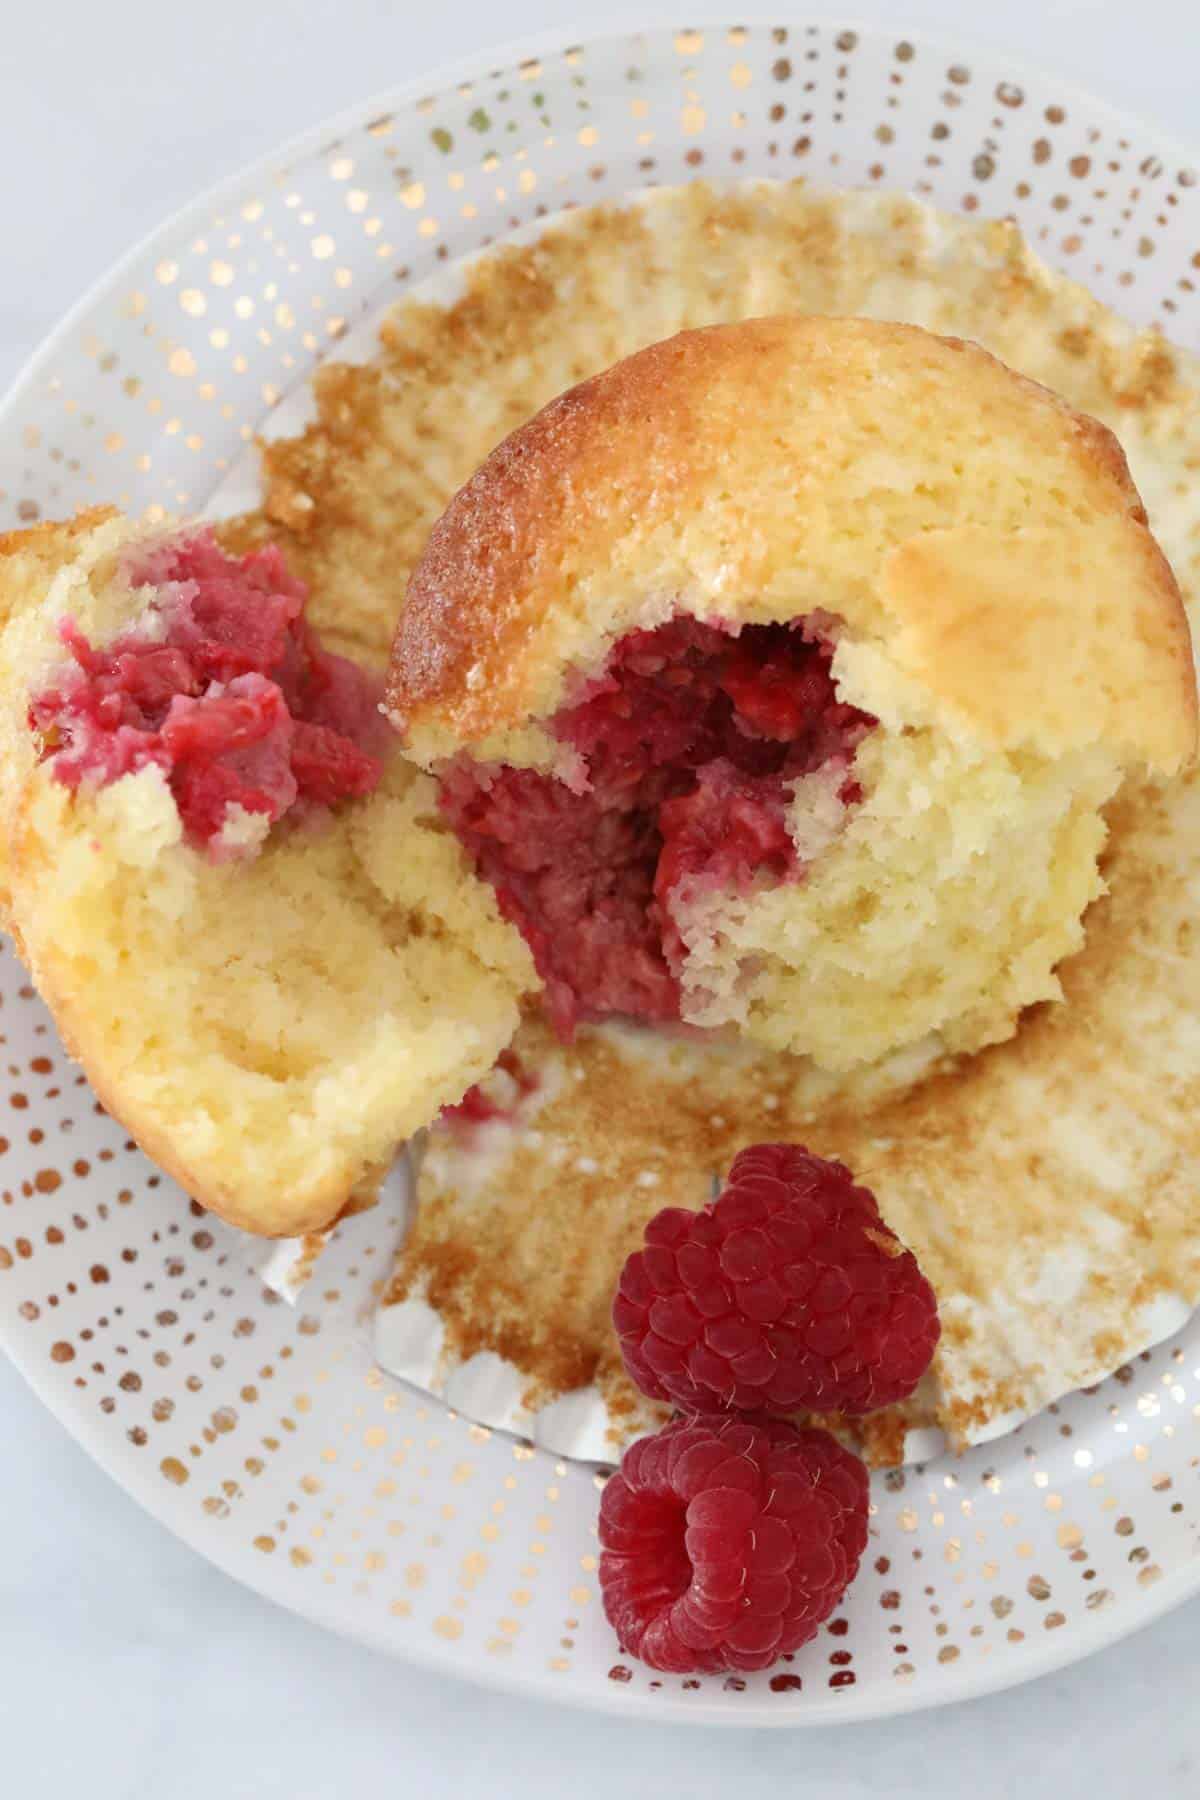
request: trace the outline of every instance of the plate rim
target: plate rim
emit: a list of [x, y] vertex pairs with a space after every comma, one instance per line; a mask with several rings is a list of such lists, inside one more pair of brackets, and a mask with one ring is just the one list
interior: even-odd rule
[[[1006, 1691], [1078, 1663], [1142, 1630], [1200, 1593], [1200, 1543], [1188, 1563], [1094, 1623], [1082, 1648], [1076, 1633], [1032, 1650], [1001, 1672], [970, 1666], [872, 1690], [858, 1690], [850, 1703], [838, 1693], [808, 1699], [795, 1711], [775, 1705], [748, 1716], [747, 1706], [644, 1689], [573, 1688], [561, 1685], [543, 1671], [469, 1662], [422, 1642], [399, 1643], [367, 1622], [349, 1622], [315, 1589], [303, 1593], [306, 1604], [249, 1549], [225, 1545], [173, 1503], [171, 1493], [117, 1454], [97, 1418], [63, 1404], [64, 1393], [0, 1314], [0, 1347], [48, 1411], [99, 1467], [156, 1521], [217, 1569], [285, 1611], [386, 1656], [489, 1689], [608, 1715], [672, 1725], [695, 1724], [745, 1730], [787, 1730], [856, 1724], [937, 1708]], [[275, 146], [197, 191], [131, 244], [91, 282], [20, 366], [0, 398], [0, 422], [25, 399], [60, 347], [112, 290], [164, 240], [172, 240], [191, 217], [208, 211], [261, 176], [270, 176], [377, 112], [398, 110], [426, 96], [527, 58], [608, 43], [633, 35], [682, 30], [678, 17], [662, 7], [635, 10], [622, 5], [601, 30], [585, 33], [557, 27], [487, 42], [474, 51], [422, 68], [415, 76], [371, 92], [280, 140]], [[781, 14], [755, 5], [732, 18], [698, 18], [691, 27], [701, 32], [777, 26], [839, 28], [877, 39], [900, 35], [918, 47], [949, 55], [967, 54], [1004, 73], [1038, 83], [1053, 81], [1057, 91], [1101, 119], [1191, 166], [1200, 167], [1200, 147], [1097, 95], [1076, 80], [968, 30], [951, 34], [826, 11]]]
[[[284, 138], [273, 148], [201, 188], [133, 242], [92, 281], [24, 361], [0, 396], [0, 419], [14, 405], [67, 334], [111, 288], [118, 286], [127, 271], [195, 211], [208, 207], [261, 173], [278, 167], [368, 113], [394, 108], [423, 97], [424, 91], [478, 78], [496, 60], [506, 63], [528, 56], [604, 43], [633, 34], [683, 29], [665, 6], [648, 12], [622, 6], [603, 30], [583, 36], [557, 27], [489, 42], [474, 52], [441, 61], [406, 81], [375, 90]], [[1032, 59], [1009, 53], [993, 41], [968, 31], [959, 36], [912, 28], [903, 33], [912, 44], [951, 53], [966, 46], [985, 58], [1002, 60], [1011, 71], [1042, 82], [1052, 75], [1064, 92], [1119, 125], [1149, 135], [1187, 163], [1200, 163], [1200, 146], [1149, 123], [1138, 114], [1096, 95], [1071, 77], [1047, 70]], [[835, 12], [805, 12], [786, 21], [789, 28], [838, 26], [868, 36], [891, 36], [889, 29], [877, 22]], [[756, 6], [740, 12], [735, 20], [697, 20], [695, 30], [730, 30], [736, 25], [763, 28], [780, 24], [777, 11]]]
[[932, 1710], [1016, 1688], [1083, 1661], [1129, 1637], [1178, 1608], [1200, 1590], [1200, 1558], [1150, 1588], [1145, 1599], [1112, 1610], [1081, 1653], [1074, 1638], [1050, 1641], [997, 1679], [983, 1679], [973, 1667], [938, 1675], [928, 1694], [923, 1691], [929, 1675], [847, 1702], [836, 1693], [809, 1699], [794, 1713], [776, 1704], [749, 1719], [743, 1702], [737, 1709], [719, 1701], [641, 1689], [565, 1688], [541, 1671], [511, 1672], [503, 1666], [461, 1662], [454, 1654], [420, 1642], [400, 1645], [367, 1622], [352, 1625], [314, 1589], [305, 1596], [312, 1604], [299, 1605], [295, 1590], [271, 1579], [270, 1564], [244, 1547], [226, 1547], [218, 1538], [208, 1539], [188, 1514], [173, 1512], [170, 1493], [134, 1467], [127, 1473], [101, 1429], [84, 1415], [68, 1418], [55, 1404], [56, 1389], [41, 1367], [10, 1340], [0, 1320], [0, 1346], [48, 1411], [100, 1468], [161, 1526], [224, 1574], [290, 1614], [396, 1661], [411, 1663], [446, 1677], [527, 1699], [544, 1699], [591, 1713], [672, 1725], [697, 1724], [719, 1728], [789, 1730], [863, 1724], [911, 1712]]

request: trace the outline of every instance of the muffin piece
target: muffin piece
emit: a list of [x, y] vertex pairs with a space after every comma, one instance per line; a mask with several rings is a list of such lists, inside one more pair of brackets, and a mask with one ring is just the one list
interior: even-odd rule
[[390, 663], [387, 707], [411, 755], [440, 777], [443, 809], [531, 947], [559, 1031], [609, 1013], [741, 1030], [840, 1069], [928, 1039], [964, 1052], [1011, 1035], [1022, 1007], [1061, 994], [1054, 966], [1082, 942], [1081, 914], [1099, 892], [1104, 806], [1130, 765], [1171, 774], [1195, 753], [1196, 701], [1189, 635], [1179, 593], [1111, 433], [970, 344], [903, 326], [848, 319], [774, 318], [689, 332], [639, 353], [560, 397], [497, 449], [444, 513], [411, 580]]
[[528, 954], [438, 818], [432, 784], [398, 756], [376, 713], [379, 678], [323, 651], [303, 621], [303, 593], [273, 551], [236, 562], [199, 531], [151, 533], [98, 513], [0, 539], [0, 873], [5, 921], [60, 1029], [106, 1107], [194, 1197], [235, 1224], [270, 1236], [328, 1225], [383, 1170], [399, 1142], [485, 1073], [516, 1027], [519, 996], [533, 978]]

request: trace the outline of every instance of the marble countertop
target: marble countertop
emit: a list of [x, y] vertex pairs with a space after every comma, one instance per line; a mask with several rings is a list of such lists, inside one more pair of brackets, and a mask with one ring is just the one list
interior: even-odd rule
[[[306, 1797], [361, 1792], [383, 1780], [399, 1795], [628, 1797], [789, 1791], [838, 1796], [958, 1797], [1126, 1795], [1138, 1790], [1164, 1800], [1200, 1793], [1200, 1600], [1102, 1655], [1037, 1685], [944, 1711], [836, 1732], [695, 1734], [544, 1708], [453, 1684], [330, 1637], [242, 1590], [168, 1535], [87, 1459], [0, 1358], [4, 1459], [0, 1520], [8, 1550], [0, 1569], [0, 1791], [51, 1800], [86, 1790], [92, 1800]], [[6, 384], [57, 318], [126, 246], [202, 188], [340, 105], [485, 44], [559, 26], [577, 33], [639, 15], [552, 0], [449, 0], [424, 10], [380, 0], [340, 0], [335, 9], [288, 0], [208, 0], [202, 9], [165, 7], [160, 0], [53, 1], [7, 12], [0, 78], [0, 211], [7, 277], [0, 285], [0, 385]], [[1193, 0], [1147, 0], [1120, 12], [1100, 0], [1010, 0], [994, 13], [976, 13], [975, 35], [1193, 137], [1199, 69]], [[851, 0], [847, 15], [961, 36], [957, 0]], [[688, 20], [732, 17], [738, 7], [688, 2]]]

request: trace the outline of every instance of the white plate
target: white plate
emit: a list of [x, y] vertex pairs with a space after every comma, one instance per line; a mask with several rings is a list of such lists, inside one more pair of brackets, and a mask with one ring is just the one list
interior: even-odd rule
[[[241, 1240], [197, 1212], [96, 1111], [10, 951], [0, 957], [0, 1019], [8, 1076], [0, 1217], [0, 1338], [50, 1407], [126, 1489], [215, 1563], [283, 1604], [361, 1640], [481, 1680], [627, 1713], [743, 1724], [810, 1724], [922, 1707], [1031, 1677], [1099, 1648], [1200, 1588], [1200, 1329], [1195, 1325], [1112, 1380], [984, 1450], [876, 1481], [871, 1549], [842, 1614], [793, 1662], [758, 1678], [660, 1679], [619, 1656], [597, 1605], [594, 1475], [470, 1424], [375, 1370], [364, 1311], [386, 1268], [403, 1197], [342, 1231], [294, 1311], [266, 1293]], [[910, 188], [949, 208], [1015, 214], [1033, 244], [1124, 313], [1200, 348], [1200, 192], [1184, 155], [1153, 132], [1035, 74], [932, 43], [824, 24], [651, 32], [498, 54], [377, 99], [306, 136], [171, 220], [82, 303], [37, 356], [0, 414], [4, 522], [25, 522], [107, 499], [126, 507], [201, 510], [243, 474], [235, 466], [283, 396], [295, 398], [321, 355], [413, 282], [560, 207], [688, 177], [808, 172], [826, 182]]]

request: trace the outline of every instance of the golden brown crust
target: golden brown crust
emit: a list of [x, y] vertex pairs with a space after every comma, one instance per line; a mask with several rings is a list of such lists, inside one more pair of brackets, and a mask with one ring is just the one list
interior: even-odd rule
[[898, 624], [921, 638], [920, 673], [932, 693], [1005, 742], [1033, 741], [1056, 658], [1037, 652], [1038, 596], [1008, 594], [1010, 620], [1024, 647], [981, 712], [956, 667], [969, 600], [955, 567], [955, 606], [925, 605], [921, 583], [896, 583], [881, 597], [884, 560], [922, 533], [968, 525], [975, 531], [973, 561], [1000, 594], [1015, 532], [1049, 533], [1081, 575], [1070, 632], [1077, 666], [1124, 673], [1100, 717], [1076, 721], [1076, 731], [1164, 769], [1179, 767], [1195, 750], [1195, 694], [1186, 621], [1176, 583], [1151, 536], [1121, 448], [1108, 429], [966, 341], [870, 320], [768, 318], [686, 332], [638, 353], [559, 397], [494, 451], [441, 517], [411, 580], [394, 643], [387, 696], [393, 716], [422, 761], [521, 727], [559, 704], [570, 669], [595, 665], [612, 640], [653, 610], [677, 605], [712, 616], [785, 617], [821, 605], [844, 616], [852, 632], [889, 644]]
[[117, 515], [113, 507], [97, 507], [79, 511], [72, 519], [63, 521], [44, 521], [12, 531], [0, 533], [0, 557], [29, 553], [43, 557], [48, 567], [56, 567], [69, 557], [75, 542], [97, 526]]
[[379, 355], [366, 365], [323, 364], [312, 381], [313, 421], [299, 437], [262, 443], [262, 510], [219, 527], [224, 540], [242, 550], [273, 536], [311, 588], [313, 619], [337, 646], [385, 664], [407, 581], [443, 508], [504, 437], [562, 391], [647, 345], [688, 327], [778, 313], [903, 318], [942, 334], [967, 336], [1116, 430], [1136, 472], [1157, 534], [1180, 556], [1176, 518], [1195, 509], [1189, 497], [1200, 419], [1194, 361], [1154, 330], [1135, 331], [1080, 286], [1042, 264], [1011, 221], [941, 214], [906, 196], [864, 191], [824, 191], [805, 181], [757, 182], [716, 190], [701, 182], [643, 193], [633, 204], [575, 209], [550, 223], [535, 243], [497, 248], [461, 270], [461, 295], [448, 306], [407, 299], [382, 323]]
[[[1147, 529], [1130, 538], [1123, 520], [1113, 533], [1104, 521], [1091, 526], [1086, 569], [1075, 541], [1056, 532], [1018, 530], [1006, 538], [1002, 560], [990, 554], [991, 544], [972, 526], [927, 532], [896, 547], [883, 566], [880, 592], [899, 629], [891, 649], [898, 668], [916, 677], [969, 718], [981, 739], [998, 748], [1016, 748], [1034, 718], [1038, 748], [1055, 755], [1100, 739], [1127, 754], [1138, 753], [1153, 766], [1172, 773], [1195, 753], [1196, 701], [1190, 635], [1172, 571]], [[1104, 611], [1099, 630], [1080, 630], [1081, 594], [1085, 590], [1094, 617]]]

